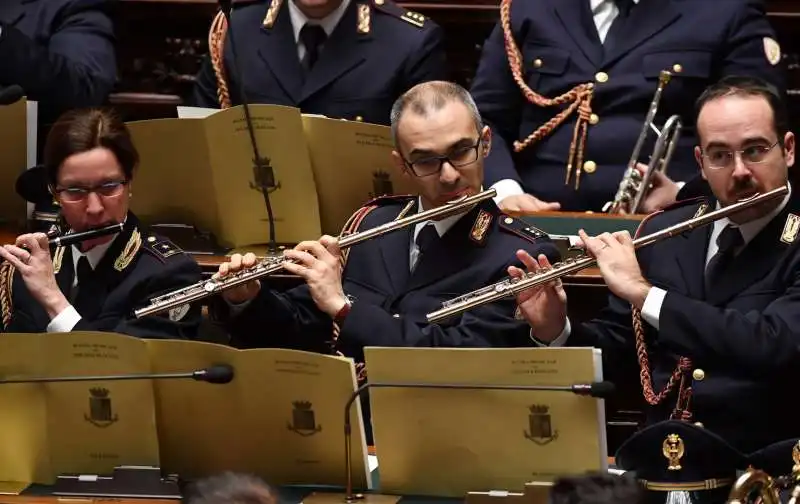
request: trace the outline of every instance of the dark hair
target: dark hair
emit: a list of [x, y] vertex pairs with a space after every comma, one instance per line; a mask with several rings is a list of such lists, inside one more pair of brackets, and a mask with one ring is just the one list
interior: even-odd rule
[[727, 96], [743, 96], [762, 97], [767, 101], [773, 113], [773, 125], [781, 146], [783, 145], [784, 138], [789, 129], [789, 121], [786, 103], [778, 89], [763, 79], [751, 76], [732, 75], [723, 78], [705, 89], [695, 103], [695, 118], [699, 119], [700, 112], [708, 102]]
[[189, 485], [183, 499], [184, 504], [276, 504], [276, 499], [270, 487], [261, 479], [255, 476], [231, 472], [224, 473], [199, 480]]
[[644, 502], [645, 493], [643, 487], [632, 477], [625, 475], [617, 475], [606, 473], [592, 473], [578, 476], [565, 476], [556, 480], [550, 492], [550, 504], [638, 504]]
[[124, 122], [113, 112], [107, 110], [92, 108], [94, 109], [77, 109], [66, 112], [53, 124], [47, 136], [43, 156], [48, 185], [55, 186], [59, 169], [63, 162], [72, 155], [83, 153], [98, 147], [104, 147], [112, 151], [121, 166], [126, 179], [132, 180], [134, 168], [139, 164], [139, 155], [133, 143], [129, 132]]

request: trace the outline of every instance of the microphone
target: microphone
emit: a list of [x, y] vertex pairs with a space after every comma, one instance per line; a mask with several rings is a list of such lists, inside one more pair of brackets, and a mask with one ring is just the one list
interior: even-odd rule
[[589, 396], [597, 398], [605, 398], [611, 396], [615, 391], [615, 385], [608, 381], [603, 381], [563, 386], [525, 385], [488, 385], [454, 384], [417, 383], [407, 382], [378, 382], [366, 383], [353, 392], [346, 403], [344, 413], [345, 462], [346, 478], [346, 488], [345, 503], [351, 504], [365, 497], [361, 494], [353, 495], [352, 482], [351, 425], [350, 410], [353, 402], [363, 394], [368, 388], [406, 388], [439, 389], [484, 390], [544, 391], [570, 392], [583, 396]]
[[22, 87], [18, 85], [14, 84], [0, 89], [0, 105], [9, 105], [14, 103], [21, 99], [24, 95], [24, 91]]
[[232, 381], [234, 377], [234, 370], [232, 366], [225, 364], [220, 364], [189, 372], [165, 373], [151, 373], [108, 375], [84, 376], [39, 377], [25, 378], [0, 379], [0, 385], [7, 384], [34, 383], [71, 382], [98, 381], [142, 380], [149, 379], [192, 379], [214, 384], [226, 384]]
[[250, 188], [261, 190], [265, 203], [269, 226], [269, 251], [277, 254], [277, 245], [275, 233], [275, 221], [269, 193], [277, 188], [273, 170], [269, 163], [268, 159], [262, 157], [258, 149], [248, 102], [246, 97], [243, 73], [239, 65], [238, 54], [236, 49], [235, 36], [231, 19], [232, 0], [218, 0], [219, 5], [227, 24], [228, 38], [231, 47], [232, 63], [232, 69], [231, 74], [235, 76], [238, 83], [238, 90], [253, 153], [253, 163], [254, 183], [250, 183]]

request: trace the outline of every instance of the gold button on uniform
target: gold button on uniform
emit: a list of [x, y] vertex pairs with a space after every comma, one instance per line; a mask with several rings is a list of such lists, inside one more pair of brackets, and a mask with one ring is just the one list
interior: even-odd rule
[[514, 222], [513, 218], [509, 217], [506, 217], [504, 221], [506, 225], [507, 224], [512, 224]]
[[538, 58], [533, 61], [533, 65], [535, 68], [539, 68], [543, 65], [543, 61], [539, 58]]
[[705, 426], [700, 422], [695, 422], [694, 425], [699, 428], [703, 428]]
[[597, 167], [596, 163], [593, 161], [586, 161], [583, 166], [583, 171], [586, 173], [591, 174], [595, 172]]
[[396, 318], [400, 318], [400, 315], [396, 313], [392, 315], [394, 316], [392, 317]]
[[608, 81], [609, 80], [609, 76], [607, 73], [603, 72], [598, 72], [595, 76], [596, 81], [600, 83], [604, 83]]
[[705, 376], [705, 374], [703, 370], [698, 368], [693, 371], [692, 375], [694, 380], [700, 381], [704, 380]]
[[379, 6], [384, 4], [384, 0], [375, 0], [375, 4]]
[[682, 71], [682, 65], [678, 64], [674, 64], [672, 68], [675, 73], [681, 73]]
[[595, 125], [599, 122], [599, 116], [596, 114], [592, 113], [590, 116], [589, 120], [590, 124]]

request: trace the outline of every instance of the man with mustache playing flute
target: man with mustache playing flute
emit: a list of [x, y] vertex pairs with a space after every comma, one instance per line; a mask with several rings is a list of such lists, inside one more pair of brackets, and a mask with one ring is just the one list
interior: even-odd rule
[[[566, 296], [559, 279], [518, 293], [519, 310], [532, 327], [532, 335], [543, 345], [592, 346], [602, 348], [606, 377], [618, 384], [642, 382], [649, 425], [671, 419], [698, 422], [745, 454], [778, 441], [800, 436], [800, 427], [785, 408], [800, 375], [800, 253], [797, 246], [800, 229], [800, 199], [791, 186], [787, 197], [774, 199], [677, 236], [635, 250], [630, 236], [625, 232], [588, 237], [581, 229], [579, 234], [587, 252], [595, 258], [611, 294], [608, 307], [592, 321], [572, 326], [566, 316]], [[698, 144], [694, 154], [713, 196], [678, 203], [645, 219], [636, 234], [644, 236], [736, 201], [788, 185], [788, 170], [795, 162], [795, 136], [788, 129], [787, 111], [780, 95], [770, 84], [756, 78], [730, 76], [709, 87], [697, 101]], [[549, 260], [520, 251], [517, 255], [530, 272], [549, 266]], [[523, 271], [511, 268], [512, 276], [520, 276]]]

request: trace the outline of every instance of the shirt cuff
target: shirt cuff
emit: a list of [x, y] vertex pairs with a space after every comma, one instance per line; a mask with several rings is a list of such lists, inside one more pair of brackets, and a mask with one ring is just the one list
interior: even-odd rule
[[508, 196], [524, 194], [524, 191], [518, 182], [512, 179], [503, 179], [492, 185], [491, 188], [495, 189], [497, 194], [494, 199], [495, 203], [498, 204]]
[[679, 190], [683, 188], [686, 184], [686, 182], [684, 181], [677, 181], [675, 183]]
[[538, 346], [543, 347], [560, 347], [565, 345], [571, 331], [571, 327], [570, 322], [568, 316], [565, 320], [565, 325], [558, 337], [557, 337], [552, 341], [549, 344], [541, 341], [536, 338], [533, 333], [533, 328], [530, 332], [530, 337], [533, 342]]
[[48, 333], [57, 333], [70, 332], [81, 319], [82, 317], [72, 305], [70, 305], [53, 318], [47, 326], [46, 329]]
[[659, 330], [659, 321], [661, 308], [667, 292], [659, 287], [651, 287], [645, 299], [641, 312], [642, 318], [649, 324], [657, 330]]

